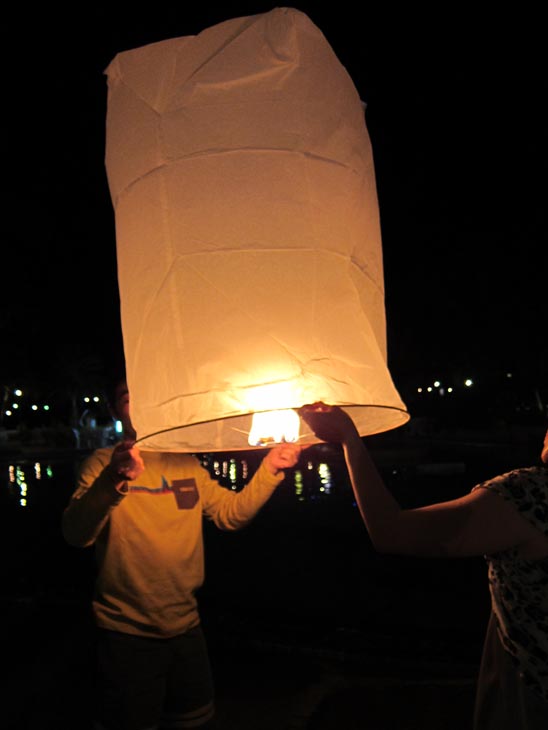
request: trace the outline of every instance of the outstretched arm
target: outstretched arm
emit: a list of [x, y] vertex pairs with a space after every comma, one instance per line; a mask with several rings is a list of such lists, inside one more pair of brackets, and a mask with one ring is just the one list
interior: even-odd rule
[[459, 499], [430, 505], [424, 508], [405, 510], [401, 508], [386, 486], [350, 417], [340, 408], [316, 404], [301, 408], [300, 414], [320, 439], [342, 444], [352, 486], [360, 512], [375, 548], [381, 552], [425, 556], [456, 557], [489, 554], [524, 544], [538, 537], [538, 531], [530, 524], [509, 504], [497, 495], [483, 489], [476, 490]]
[[209, 518], [213, 520], [218, 527], [225, 530], [236, 530], [249, 523], [256, 515], [272, 495], [285, 476], [284, 469], [291, 468], [297, 464], [301, 450], [298, 444], [284, 443], [269, 449], [256, 472], [243, 489], [237, 492], [230, 491], [219, 485], [215, 480], [211, 479], [205, 469], [200, 469], [201, 479], [200, 485], [202, 494], [204, 514]]

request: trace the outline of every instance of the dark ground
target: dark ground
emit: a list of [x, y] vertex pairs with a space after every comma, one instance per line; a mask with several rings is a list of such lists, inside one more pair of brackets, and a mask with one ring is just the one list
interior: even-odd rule
[[[235, 631], [225, 634], [208, 631], [212, 661], [216, 678], [218, 715], [223, 730], [412, 730], [464, 730], [470, 727], [478, 649], [477, 642], [462, 632], [456, 633], [467, 644], [457, 650], [458, 637], [448, 637], [443, 633], [423, 631], [421, 636], [400, 636], [399, 641], [372, 628], [367, 634], [343, 628], [309, 633], [309, 642], [303, 640], [307, 632], [300, 626], [294, 640], [269, 634], [250, 636], [250, 631], [237, 626]], [[55, 606], [18, 606], [18, 623], [27, 625], [26, 631], [12, 634], [8, 640], [7, 676], [3, 683], [4, 694], [2, 727], [10, 730], [37, 728], [48, 730], [91, 730], [91, 680], [92, 634], [87, 621], [77, 607], [64, 604]]]

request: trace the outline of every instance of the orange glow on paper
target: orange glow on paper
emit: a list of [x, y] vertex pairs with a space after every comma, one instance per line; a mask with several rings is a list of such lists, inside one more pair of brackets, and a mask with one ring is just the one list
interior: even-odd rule
[[[410, 418], [388, 372], [381, 237], [372, 152], [361, 101], [351, 79], [321, 32], [304, 13], [290, 8], [277, 8], [267, 13], [229, 20], [193, 36], [170, 39], [117, 54], [107, 69], [108, 87], [106, 166], [115, 215], [122, 326], [133, 420], [142, 449], [199, 452], [248, 449], [253, 413], [271, 410], [291, 410], [318, 400], [348, 409], [362, 435], [384, 431], [405, 423]], [[317, 441], [303, 423], [299, 443]], [[260, 394], [269, 393], [270, 402], [258, 402]]]

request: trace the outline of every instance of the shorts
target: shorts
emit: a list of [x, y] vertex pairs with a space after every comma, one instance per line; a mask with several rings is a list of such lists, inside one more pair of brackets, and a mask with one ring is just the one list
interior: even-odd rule
[[97, 639], [97, 704], [96, 709], [97, 727], [106, 730], [142, 730], [199, 728], [211, 719], [214, 713], [214, 693], [211, 669], [205, 640], [202, 629], [198, 626], [178, 636], [165, 639], [155, 639], [99, 629]]

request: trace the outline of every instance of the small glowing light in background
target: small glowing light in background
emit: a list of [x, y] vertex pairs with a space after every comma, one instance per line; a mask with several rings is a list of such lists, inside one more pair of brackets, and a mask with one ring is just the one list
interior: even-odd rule
[[23, 395], [23, 394], [22, 390], [18, 389], [17, 388], [14, 392], [15, 395], [19, 397]]
[[34, 463], [35, 477], [38, 480], [40, 480], [42, 475], [41, 468], [41, 464], [38, 462]]
[[11, 410], [7, 410], [6, 412], [5, 410], [5, 415], [8, 416], [9, 416], [13, 415]]
[[50, 410], [50, 406], [46, 404], [46, 405], [43, 406], [43, 408], [45, 411], [49, 411]]
[[115, 431], [117, 434], [121, 434], [123, 432], [123, 428], [122, 423], [120, 420], [116, 420], [114, 425]]
[[27, 506], [27, 502], [26, 497], [28, 489], [25, 474], [23, 470], [19, 465], [15, 469], [15, 482], [19, 488], [21, 496], [20, 502], [21, 506]]
[[318, 472], [320, 476], [320, 480], [322, 485], [319, 490], [327, 494], [331, 493], [332, 482], [331, 475], [331, 471], [327, 463], [321, 463], [318, 467]]
[[418, 393], [422, 393], [423, 392], [423, 388], [422, 387], [418, 387], [417, 390]]
[[448, 387], [447, 390], [448, 393], [452, 393], [453, 392], [453, 388], [452, 387]]
[[237, 488], [237, 471], [236, 460], [232, 458], [229, 464], [229, 478], [231, 485], [231, 489], [235, 491]]
[[87, 396], [86, 396], [83, 398], [84, 402], [88, 403], [90, 402], [90, 398]]
[[304, 501], [304, 485], [302, 472], [296, 469], [294, 478], [295, 484], [295, 495], [299, 501]]
[[99, 402], [100, 398], [98, 396], [94, 396], [93, 399], [94, 402], [97, 403]]
[[17, 403], [13, 403], [12, 406], [13, 409], [17, 409], [19, 408], [19, 404]]
[[38, 406], [35, 404], [34, 403], [31, 407], [31, 408], [33, 411], [37, 411], [38, 410]]
[[510, 379], [513, 377], [512, 373], [508, 372], [507, 374], [506, 372], [506, 376], [509, 380]]
[[430, 392], [428, 393], [432, 392], [433, 389], [430, 385], [427, 389], [427, 392]]
[[467, 387], [471, 387], [473, 385], [473, 381], [470, 379], [466, 379], [464, 383], [465, 386]]
[[439, 388], [441, 384], [440, 381], [436, 380], [434, 383], [434, 387]]
[[9, 465], [8, 470], [9, 479], [10, 483], [14, 483], [16, 479], [15, 472], [15, 466], [13, 465]]
[[46, 468], [46, 473], [49, 479], [50, 478], [53, 476], [53, 471], [52, 467], [48, 465]]

